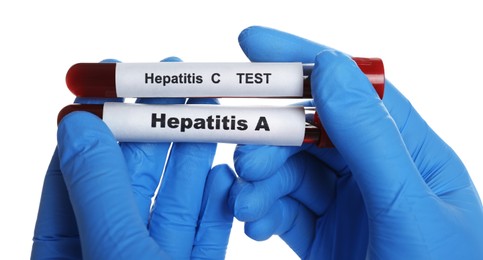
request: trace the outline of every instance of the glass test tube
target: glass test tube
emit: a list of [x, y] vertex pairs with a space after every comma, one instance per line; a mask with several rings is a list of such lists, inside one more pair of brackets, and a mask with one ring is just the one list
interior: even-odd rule
[[[71, 92], [79, 97], [122, 97], [126, 98], [147, 97], [267, 97], [292, 98], [311, 98], [310, 75], [314, 64], [305, 64], [297, 62], [237, 62], [214, 63], [164, 62], [157, 63], [79, 63], [72, 66], [68, 71], [66, 77], [66, 83]], [[384, 88], [384, 68], [381, 58], [365, 58], [353, 57], [355, 62], [373, 85], [381, 98]]]
[[102, 104], [74, 104], [63, 107], [58, 116], [58, 122], [73, 111], [86, 111], [94, 114], [101, 118], [108, 126], [117, 140], [123, 142], [209, 142], [243, 144], [292, 146], [299, 146], [305, 143], [312, 143], [322, 147], [331, 147], [331, 143], [321, 125], [314, 108], [294, 106], [234, 106], [190, 104], [162, 105], [122, 103], [118, 102], [109, 102]]

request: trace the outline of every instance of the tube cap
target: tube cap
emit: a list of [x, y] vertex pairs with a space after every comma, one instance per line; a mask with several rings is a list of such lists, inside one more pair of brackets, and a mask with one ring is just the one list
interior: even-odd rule
[[384, 65], [382, 59], [378, 58], [371, 58], [353, 57], [352, 59], [354, 60], [363, 73], [367, 76], [369, 80], [372, 84], [381, 99], [383, 98], [384, 92], [385, 76]]

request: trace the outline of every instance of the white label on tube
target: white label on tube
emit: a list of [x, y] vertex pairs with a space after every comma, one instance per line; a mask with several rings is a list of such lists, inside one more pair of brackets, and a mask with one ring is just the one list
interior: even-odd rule
[[305, 131], [305, 113], [303, 107], [285, 107], [265, 106], [251, 107], [208, 105], [151, 105], [120, 103], [104, 103], [103, 119], [119, 142], [212, 142], [246, 144], [256, 144], [290, 146], [300, 146], [303, 142]]
[[116, 91], [118, 97], [303, 97], [303, 69], [301, 63], [259, 63], [255, 62], [237, 63], [201, 63], [173, 62], [162, 62], [158, 63], [116, 63]]

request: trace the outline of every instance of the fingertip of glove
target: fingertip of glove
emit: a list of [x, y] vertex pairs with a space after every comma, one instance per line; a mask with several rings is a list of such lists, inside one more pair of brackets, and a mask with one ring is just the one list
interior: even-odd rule
[[57, 138], [60, 152], [62, 152], [62, 148], [67, 144], [79, 147], [82, 146], [89, 146], [89, 143], [96, 142], [101, 138], [109, 138], [115, 141], [108, 128], [97, 116], [87, 112], [77, 111], [68, 114], [59, 123], [57, 134]]
[[316, 63], [321, 64], [323, 64], [327, 62], [334, 61], [337, 57], [341, 55], [341, 53], [335, 50], [331, 49], [325, 49], [327, 50], [323, 50], [316, 55], [315, 59]]
[[234, 171], [226, 164], [221, 164], [213, 167], [208, 176], [208, 184], [217, 187], [219, 190], [223, 187], [229, 188], [232, 184], [234, 181], [236, 177]]
[[[318, 76], [317, 72], [320, 73], [327, 71], [332, 71], [344, 66], [350, 63], [352, 64], [353, 62], [350, 57], [336, 50], [332, 49], [325, 49], [318, 53], [315, 57], [315, 64], [313, 69], [312, 76]], [[338, 76], [337, 74], [333, 76]], [[329, 74], [332, 75], [334, 74]]]
[[251, 36], [252, 34], [257, 32], [257, 30], [260, 30], [264, 28], [262, 26], [254, 25], [246, 28], [241, 31], [238, 37], [238, 40], [240, 44], [244, 42], [247, 38]]
[[235, 181], [236, 177], [233, 170], [229, 166], [225, 164], [221, 164], [216, 166], [212, 168], [208, 175], [205, 186], [205, 191], [203, 195], [202, 211], [209, 215], [214, 216], [207, 211], [206, 212], [206, 208], [212, 206], [210, 212], [214, 210], [213, 206], [215, 206], [217, 214], [216, 218], [224, 217], [226, 219], [232, 221], [233, 215], [233, 210], [229, 206], [227, 202], [229, 193], [233, 183]]
[[242, 31], [239, 36], [238, 39], [239, 44], [245, 54], [251, 61], [260, 62], [299, 62], [312, 63], [316, 54], [328, 47], [317, 43], [299, 36], [295, 35], [279, 30], [267, 27], [259, 26], [250, 26]]
[[280, 51], [289, 47], [284, 47], [284, 44], [289, 44], [285, 39], [289, 34], [270, 28], [256, 25], [258, 26], [251, 26], [245, 29], [239, 34], [238, 41], [240, 46], [242, 50], [249, 59], [254, 62], [281, 61], [285, 60], [284, 55], [279, 55]]
[[161, 62], [182, 62], [182, 59], [176, 56], [169, 56], [171, 57], [167, 57], [161, 60]]
[[109, 59], [104, 59], [99, 62], [101, 63], [120, 63], [120, 61], [116, 59], [108, 58]]
[[234, 173], [230, 166], [227, 164], [221, 164], [214, 166], [211, 171], [214, 173], [224, 172], [231, 173], [234, 177]]
[[290, 34], [275, 29], [264, 26], [257, 25], [253, 25], [244, 29], [239, 35], [238, 39], [239, 43], [242, 43], [251, 38], [259, 37], [261, 38], [280, 35], [281, 36], [288, 35]]
[[245, 29], [239, 34], [238, 39], [239, 45], [244, 53], [251, 61], [255, 61], [260, 60], [256, 57], [259, 56], [255, 54], [258, 52], [252, 50], [254, 49], [251, 47], [254, 36], [255, 34], [255, 36], [259, 33], [257, 32], [261, 27], [259, 26], [250, 26]]
[[259, 241], [264, 241], [270, 238], [274, 233], [274, 223], [272, 222], [263, 221], [263, 218], [261, 221], [257, 221], [251, 222], [246, 223], [244, 231], [247, 236], [254, 240]]
[[284, 201], [280, 200], [270, 208], [270, 210], [262, 217], [254, 221], [250, 222], [245, 225], [245, 234], [251, 238], [257, 241], [263, 241], [269, 239], [272, 235], [277, 234], [281, 234], [285, 233], [286, 229], [290, 229], [293, 225], [286, 225], [289, 223], [293, 223], [293, 213], [297, 211], [297, 209], [290, 209], [288, 214], [283, 213], [285, 207], [292, 206], [289, 204], [294, 204], [289, 201], [285, 200]]
[[254, 221], [257, 217], [257, 210], [258, 206], [257, 200], [251, 199], [249, 194], [253, 192], [253, 185], [240, 179], [237, 179], [231, 187], [228, 199], [228, 203], [229, 207], [232, 211], [234, 216], [241, 221]]
[[[311, 76], [312, 88], [312, 94], [315, 103], [318, 109], [332, 102], [337, 103], [337, 111], [348, 103], [355, 101], [356, 99], [367, 100], [367, 91], [371, 91], [372, 86], [367, 78], [358, 67], [356, 63], [347, 55], [341, 52], [332, 49], [328, 49], [319, 53], [315, 58], [315, 65]], [[361, 98], [361, 93], [365, 96]], [[320, 113], [325, 111], [318, 111]]]

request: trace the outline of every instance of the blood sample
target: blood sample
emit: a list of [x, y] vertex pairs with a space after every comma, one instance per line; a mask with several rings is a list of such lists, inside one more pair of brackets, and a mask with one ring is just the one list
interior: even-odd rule
[[[66, 77], [66, 83], [71, 92], [79, 97], [123, 97], [127, 98], [138, 97], [273, 97], [296, 98], [311, 98], [310, 81], [310, 74], [314, 65], [294, 62], [279, 62], [267, 63], [263, 62], [229, 63], [211, 63], [161, 62], [159, 63], [79, 63], [72, 66], [68, 71]], [[381, 58], [352, 58], [374, 86], [381, 98], [384, 90], [384, 68]]]
[[294, 106], [233, 106], [189, 104], [166, 105], [138, 104], [114, 102], [109, 102], [102, 104], [74, 104], [64, 107], [58, 114], [58, 123], [68, 114], [75, 111], [88, 111], [100, 117], [110, 129], [117, 140], [121, 142], [207, 142], [291, 146], [299, 146], [305, 143], [312, 143], [322, 147], [331, 147], [332, 145], [320, 123], [314, 108]]

